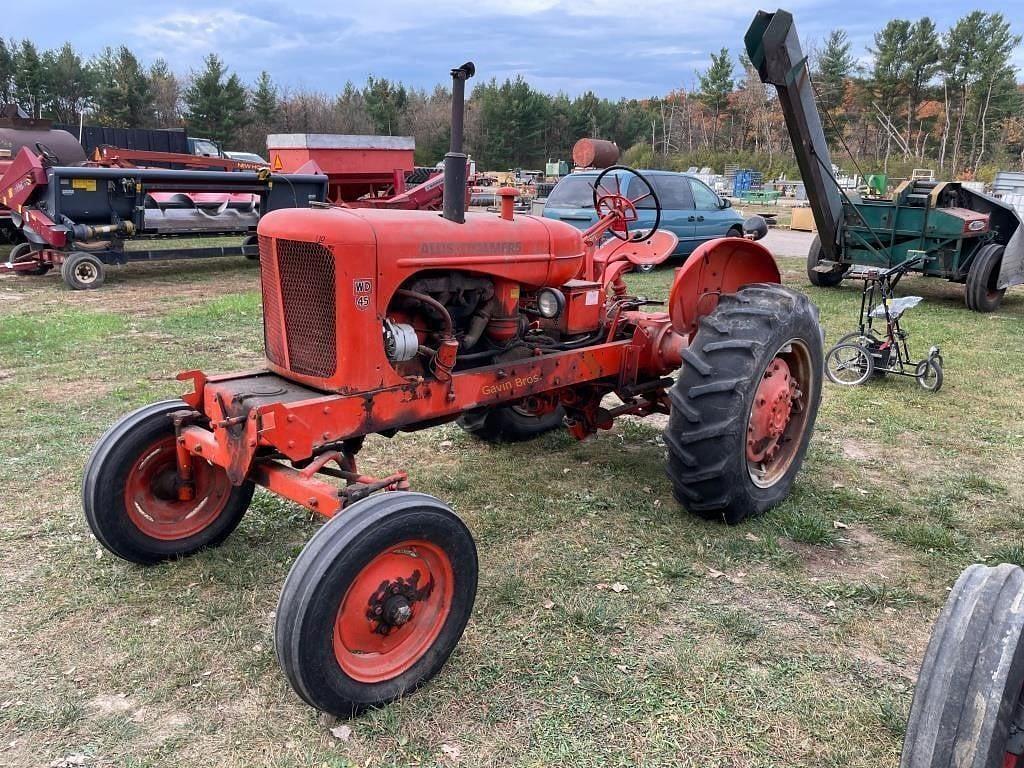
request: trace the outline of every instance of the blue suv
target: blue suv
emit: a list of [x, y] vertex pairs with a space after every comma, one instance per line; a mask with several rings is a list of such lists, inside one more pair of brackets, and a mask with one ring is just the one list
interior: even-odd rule
[[[709, 187], [697, 178], [681, 173], [654, 170], [641, 172], [654, 188], [662, 208], [660, 228], [672, 231], [680, 240], [674, 256], [686, 256], [707, 240], [726, 236], [743, 236], [743, 217], [732, 207], [729, 200], [720, 197]], [[585, 171], [562, 177], [550, 194], [544, 208], [544, 217], [561, 220], [584, 230], [597, 220], [593, 205], [593, 185], [601, 171]], [[605, 178], [601, 186], [611, 191], [615, 191], [615, 181], [609, 177], [615, 174], [621, 187], [621, 193], [630, 198], [638, 198], [647, 191], [641, 181], [627, 171], [613, 170]], [[630, 227], [642, 228], [654, 224], [653, 200], [649, 197], [638, 204], [639, 221]]]

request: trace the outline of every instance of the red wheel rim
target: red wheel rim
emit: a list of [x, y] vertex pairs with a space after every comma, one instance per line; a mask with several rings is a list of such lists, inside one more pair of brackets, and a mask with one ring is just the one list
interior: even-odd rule
[[392, 679], [412, 667], [429, 649], [439, 636], [451, 609], [454, 582], [453, 569], [448, 555], [438, 545], [422, 540], [407, 540], [394, 545], [372, 559], [353, 580], [342, 600], [334, 625], [333, 646], [336, 659], [345, 673], [359, 682], [374, 683]]
[[753, 399], [748, 419], [745, 452], [750, 478], [758, 487], [770, 487], [785, 475], [798, 453], [807, 424], [809, 412], [807, 403], [814, 377], [809, 350], [801, 340], [794, 339], [782, 346], [763, 373]]
[[180, 500], [178, 494], [177, 456], [174, 435], [169, 435], [156, 441], [146, 450], [142, 452], [129, 471], [125, 484], [125, 504], [130, 521], [144, 534], [155, 539], [170, 541], [184, 539], [195, 535], [208, 527], [220, 516], [230, 496], [231, 484], [224, 471], [200, 459], [193, 459], [194, 494], [191, 500]]

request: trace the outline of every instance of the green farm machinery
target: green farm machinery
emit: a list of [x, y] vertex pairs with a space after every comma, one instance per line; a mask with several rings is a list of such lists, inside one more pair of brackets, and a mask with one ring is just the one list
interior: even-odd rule
[[1006, 203], [968, 188], [958, 182], [909, 179], [899, 186], [890, 199], [863, 199], [842, 189], [832, 174], [832, 165], [806, 62], [790, 12], [758, 12], [745, 37], [746, 49], [763, 82], [776, 87], [818, 232], [808, 254], [807, 266], [809, 281], [816, 286], [838, 286], [853, 265], [890, 269], [916, 255], [921, 255], [914, 272], [965, 284], [965, 302], [970, 309], [986, 313], [997, 309], [1007, 288], [1024, 282], [1024, 228], [1017, 212]]

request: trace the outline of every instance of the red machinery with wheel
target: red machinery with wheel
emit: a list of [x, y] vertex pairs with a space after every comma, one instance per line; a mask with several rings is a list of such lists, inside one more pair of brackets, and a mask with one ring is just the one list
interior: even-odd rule
[[[99, 440], [85, 469], [83, 501], [90, 527], [103, 545], [126, 560], [147, 564], [182, 556], [225, 540], [245, 512], [256, 483], [329, 519], [298, 557], [283, 588], [274, 628], [278, 658], [295, 691], [312, 706], [341, 716], [392, 700], [433, 677], [447, 660], [469, 619], [476, 591], [477, 562], [474, 542], [464, 523], [440, 500], [412, 491], [405, 470], [370, 476], [356, 464], [365, 436], [417, 430], [455, 420], [485, 440], [520, 439], [553, 426], [550, 415], [562, 412], [569, 431], [582, 440], [622, 415], [667, 414], [668, 475], [678, 501], [699, 516], [735, 523], [768, 509], [787, 495], [803, 460], [820, 401], [823, 342], [815, 308], [805, 296], [783, 287], [772, 254], [750, 239], [728, 238], [706, 243], [676, 272], [666, 311], [645, 309], [656, 302], [630, 293], [621, 276], [635, 265], [662, 263], [676, 248], [676, 235], [663, 231], [633, 232], [638, 200], [657, 195], [635, 170], [644, 191], [631, 200], [597, 182], [599, 221], [585, 233], [556, 220], [513, 215], [513, 190], [503, 190], [500, 214], [465, 213], [463, 195], [445, 195], [445, 212], [332, 208], [278, 211], [262, 218], [259, 235], [267, 365], [264, 370], [215, 375], [189, 370], [178, 377], [192, 386], [183, 399], [149, 405], [124, 417]], [[465, 189], [466, 158], [461, 149], [464, 83], [472, 68], [454, 69], [452, 149], [446, 157], [446, 184]]]

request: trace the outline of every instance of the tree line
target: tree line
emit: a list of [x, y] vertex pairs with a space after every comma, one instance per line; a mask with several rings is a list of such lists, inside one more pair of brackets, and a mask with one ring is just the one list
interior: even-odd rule
[[[874, 35], [873, 42], [859, 58], [844, 29], [835, 29], [808, 52], [812, 78], [834, 160], [847, 169], [905, 175], [913, 166], [929, 166], [945, 176], [989, 178], [999, 166], [1024, 167], [1024, 86], [1018, 83], [1011, 57], [1022, 41], [1002, 14], [973, 11], [942, 32], [930, 18], [891, 20]], [[183, 76], [159, 59], [146, 66], [128, 47], [108, 48], [92, 58], [85, 58], [70, 44], [42, 52], [29, 40], [0, 40], [0, 101], [17, 103], [31, 115], [74, 124], [84, 112], [86, 122], [127, 127], [187, 127], [191, 134], [216, 139], [228, 148], [264, 152], [266, 133], [289, 132], [413, 135], [416, 140], [418, 163], [433, 164], [448, 146], [451, 94], [444, 85], [424, 90], [373, 75], [361, 86], [350, 82], [337, 94], [281, 86], [263, 71], [254, 83], [244, 83], [215, 53], [207, 56], [200, 69]], [[539, 92], [522, 77], [476, 82], [466, 108], [466, 146], [483, 168], [538, 167], [547, 159], [569, 158], [574, 141], [584, 136], [611, 139], [625, 149], [625, 160], [636, 165], [683, 169], [694, 164], [722, 170], [729, 163], [760, 169], [767, 175], [796, 174], [795, 163], [774, 89], [762, 85], [750, 60], [722, 48], [690, 84], [652, 98], [610, 100], [588, 91], [575, 97]]]

